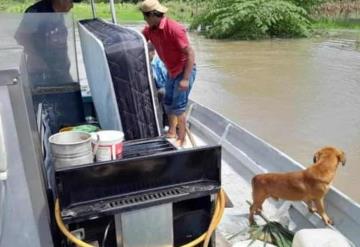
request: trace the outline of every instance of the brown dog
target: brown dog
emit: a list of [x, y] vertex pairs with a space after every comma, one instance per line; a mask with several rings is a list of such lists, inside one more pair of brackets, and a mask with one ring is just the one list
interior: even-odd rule
[[[302, 171], [285, 173], [274, 173], [260, 174], [253, 177], [252, 182], [253, 203], [250, 207], [250, 211], [249, 220], [250, 224], [254, 224], [254, 214], [259, 213], [262, 209], [262, 205], [266, 198], [272, 197], [275, 199], [282, 199], [294, 201], [302, 200], [306, 202], [310, 211], [319, 213], [326, 225], [327, 224], [334, 224], [326, 213], [324, 207], [324, 198], [329, 189], [330, 185], [334, 178], [339, 163], [345, 164], [346, 160], [344, 152], [334, 147], [324, 147], [314, 154], [314, 164]], [[316, 209], [312, 207], [312, 202], [315, 203]]]

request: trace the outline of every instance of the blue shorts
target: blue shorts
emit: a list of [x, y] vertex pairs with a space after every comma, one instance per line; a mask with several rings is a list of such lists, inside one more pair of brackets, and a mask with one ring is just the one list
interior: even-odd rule
[[194, 64], [191, 74], [189, 78], [189, 86], [187, 90], [185, 91], [180, 91], [178, 87], [180, 82], [183, 78], [183, 74], [178, 75], [177, 77], [172, 79], [170, 78], [166, 81], [165, 86], [165, 91], [164, 106], [165, 110], [168, 115], [180, 115], [185, 112], [188, 101], [189, 94], [195, 79], [196, 73], [196, 67]]

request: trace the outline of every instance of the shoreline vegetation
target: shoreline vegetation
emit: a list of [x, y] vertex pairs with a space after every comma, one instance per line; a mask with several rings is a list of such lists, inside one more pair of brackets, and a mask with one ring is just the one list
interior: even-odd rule
[[[303, 6], [293, 5], [297, 0], [291, 2], [284, 0], [240, 0], [240, 4], [234, 5], [235, 1], [225, 0], [174, 0], [163, 2], [169, 9], [167, 15], [183, 23], [190, 24], [190, 27], [197, 30], [202, 30], [205, 35], [210, 38], [251, 39], [257, 39], [277, 37], [283, 37], [287, 38], [298, 37], [309, 37], [313, 35], [320, 35], [329, 31], [344, 30], [360, 30], [360, 1], [344, 0], [334, 1], [332, 0], [319, 4], [317, 0], [309, 0], [314, 3], [310, 6]], [[139, 22], [143, 21], [143, 17], [137, 7], [136, 3], [120, 3], [116, 2], [116, 12], [118, 22]], [[0, 12], [13, 13], [23, 13], [26, 8], [37, 0], [2, 0], [0, 3]], [[75, 19], [84, 19], [92, 17], [90, 4], [84, 0], [82, 3], [75, 3], [74, 7], [71, 11]], [[96, 13], [97, 17], [111, 20], [109, 5], [106, 0], [105, 1], [96, 3]], [[261, 17], [266, 16], [266, 18], [261, 19], [259, 15], [252, 13], [254, 7], [259, 14], [259, 10], [264, 9]], [[238, 26], [242, 27], [247, 26], [247, 28], [239, 30]], [[259, 22], [254, 24], [253, 18]], [[214, 30], [212, 33], [208, 30]]]

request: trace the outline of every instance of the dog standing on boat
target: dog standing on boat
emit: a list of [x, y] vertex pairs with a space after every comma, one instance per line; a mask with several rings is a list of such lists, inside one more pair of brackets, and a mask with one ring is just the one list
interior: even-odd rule
[[[330, 185], [334, 178], [337, 168], [340, 162], [344, 167], [346, 160], [345, 155], [343, 151], [334, 147], [324, 147], [315, 153], [314, 158], [314, 164], [304, 170], [295, 172], [283, 173], [275, 173], [259, 174], [253, 177], [252, 182], [252, 187], [253, 203], [250, 207], [250, 211], [249, 220], [250, 224], [254, 224], [254, 214], [259, 213], [262, 209], [262, 205], [265, 200], [270, 197], [276, 199], [281, 199], [294, 201], [298, 201], [302, 200], [306, 202], [310, 212], [318, 212], [327, 226], [328, 225], [333, 223], [325, 211], [324, 204], [324, 198], [330, 187]], [[313, 203], [315, 204], [315, 208], [313, 207]]]

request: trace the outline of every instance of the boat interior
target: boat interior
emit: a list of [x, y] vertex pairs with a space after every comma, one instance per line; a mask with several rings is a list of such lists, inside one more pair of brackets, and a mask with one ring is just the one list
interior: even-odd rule
[[[15, 224], [4, 223], [1, 246], [125, 246], [199, 246], [206, 242], [210, 246], [232, 246], [240, 243], [249, 244], [249, 203], [252, 199], [251, 192], [251, 179], [255, 174], [267, 172], [285, 172], [303, 169], [303, 166], [263, 140], [224, 117], [196, 102], [189, 102], [187, 112], [187, 143], [185, 147], [177, 147], [172, 139], [165, 138], [161, 110], [155, 86], [152, 80], [146, 41], [137, 30], [95, 18], [74, 23], [71, 14], [33, 14], [19, 15], [1, 14], [0, 42], [0, 138], [7, 156], [1, 171], [7, 172], [4, 181], [4, 222], [15, 222]], [[91, 155], [93, 162], [60, 164], [48, 138], [56, 134], [83, 125], [92, 125], [102, 130], [115, 130], [124, 133], [123, 150], [120, 155], [109, 160], [97, 160]], [[359, 246], [360, 206], [335, 188], [331, 188], [326, 198], [327, 212], [334, 218], [335, 224], [329, 228], [341, 233], [350, 246]], [[317, 214], [309, 213], [305, 202], [295, 202], [268, 200], [264, 205], [263, 214], [269, 219], [278, 221], [294, 232], [306, 228], [328, 228]], [[40, 57], [53, 65], [45, 68], [48, 73], [38, 73], [39, 68], [44, 71], [44, 61]], [[256, 223], [264, 223], [263, 217], [256, 216]], [[57, 27], [55, 34], [45, 32], [52, 31]]]

